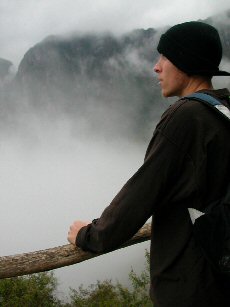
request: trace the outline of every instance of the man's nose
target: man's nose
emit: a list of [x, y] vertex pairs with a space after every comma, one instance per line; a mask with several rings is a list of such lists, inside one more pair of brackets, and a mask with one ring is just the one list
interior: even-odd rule
[[156, 63], [153, 68], [153, 69], [155, 73], [159, 73], [160, 72], [160, 68], [158, 64], [159, 63]]

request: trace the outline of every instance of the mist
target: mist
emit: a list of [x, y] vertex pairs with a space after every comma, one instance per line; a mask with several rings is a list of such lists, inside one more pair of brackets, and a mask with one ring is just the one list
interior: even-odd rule
[[[209, 12], [203, 3], [198, 11], [196, 1], [190, 2], [185, 15], [184, 1], [179, 0], [172, 6], [165, 0], [152, 6], [152, 1], [145, 1], [146, 6], [128, 1], [124, 6], [117, 3], [100, 1], [89, 10], [90, 0], [85, 6], [76, 1], [67, 7], [63, 0], [58, 4], [54, 1], [29, 2], [22, 0], [18, 9], [4, 1], [1, 3], [0, 24], [8, 31], [2, 32], [1, 57], [14, 61], [10, 73], [0, 86], [0, 177], [1, 191], [0, 195], [1, 211], [1, 256], [10, 255], [39, 250], [67, 244], [67, 233], [70, 226], [75, 219], [89, 221], [98, 217], [126, 182], [143, 163], [146, 148], [161, 114], [175, 99], [162, 99], [157, 80], [152, 71], [153, 61], [156, 57], [156, 44], [163, 28], [172, 23], [209, 16], [217, 10], [217, 4], [208, 4]], [[71, 266], [54, 270], [60, 284], [58, 288], [59, 297], [67, 297], [69, 287], [76, 288], [82, 284], [86, 286], [104, 279], [118, 280], [128, 285], [128, 274], [132, 268], [139, 273], [143, 270], [145, 262], [145, 249], [149, 250], [149, 241], [117, 251]], [[164, 27], [153, 33], [150, 42], [146, 39], [131, 46], [127, 45], [120, 54], [115, 54], [106, 59], [104, 53], [100, 63], [95, 53], [100, 55], [103, 35], [93, 38], [93, 55], [74, 62], [69, 61], [69, 54], [63, 59], [55, 48], [48, 49], [47, 53], [35, 48], [29, 55], [28, 51], [39, 42], [42, 46], [45, 36], [57, 33], [61, 35], [54, 39], [54, 45], [59, 43], [58, 38], [65, 43], [74, 38], [75, 32], [80, 33], [99, 31], [104, 32], [108, 30], [116, 34], [116, 40], [123, 32], [139, 28]], [[229, 87], [229, 78], [221, 77], [213, 79], [215, 87]], [[229, 59], [224, 57], [221, 68], [230, 71]], [[132, 32], [134, 43], [141, 32]], [[229, 17], [219, 19], [225, 24], [229, 24]], [[224, 7], [229, 7], [228, 1], [222, 1]], [[76, 63], [77, 70], [73, 73], [71, 69]], [[69, 64], [70, 70], [66, 71], [65, 63]], [[92, 63], [98, 65], [94, 72]], [[52, 39], [47, 42], [52, 47]]]
[[11, 0], [10, 2], [6, 0], [1, 0], [0, 7], [0, 16], [1, 40], [0, 53], [1, 57], [9, 59], [17, 66], [28, 49], [49, 34], [62, 34], [69, 33], [73, 31], [79, 31], [84, 33], [93, 31], [100, 32], [108, 31], [119, 34], [127, 32], [137, 28], [142, 28], [161, 27], [170, 25], [189, 20], [203, 19], [230, 8], [229, 0], [210, 1], [206, 0], [201, 1], [195, 0], [189, 1], [185, 6], [183, 0], [174, 0], [174, 6], [167, 0], [143, 0], [141, 3], [128, 0], [124, 1], [117, 0], [108, 2], [103, 0], [92, 1], [88, 0], [83, 2], [78, 0], [71, 0], [67, 1], [63, 0], [58, 1], [54, 0], [47, 1], [43, 0], [38, 1], [26, 0]]
[[[144, 60], [142, 55], [149, 51], [148, 44], [134, 48], [126, 47], [120, 56], [116, 54], [98, 63], [99, 57], [94, 61], [98, 65], [94, 71], [91, 67], [94, 59], [91, 55], [78, 61], [76, 73], [72, 75], [59, 55], [56, 45], [60, 42], [54, 38], [54, 49], [48, 49], [53, 42], [53, 37], [45, 50], [46, 42], [42, 48], [34, 48], [25, 55], [12, 82], [5, 81], [1, 97], [0, 148], [1, 189], [0, 198], [2, 214], [0, 228], [3, 235], [2, 240], [1, 256], [10, 255], [45, 249], [67, 244], [67, 232], [74, 219], [89, 221], [100, 216], [102, 212], [127, 181], [143, 163], [145, 152], [159, 116], [167, 104], [156, 103], [153, 109], [150, 102], [146, 103], [145, 95], [146, 91], [151, 95], [158, 83], [152, 76], [152, 64], [148, 59]], [[60, 298], [67, 297], [69, 287], [77, 289], [81, 284], [86, 286], [107, 279], [118, 280], [129, 286], [128, 275], [132, 267], [137, 272], [141, 272], [145, 263], [145, 250], [149, 248], [149, 241], [87, 261], [70, 267], [54, 270], [60, 284], [58, 288]], [[94, 41], [99, 50], [103, 47], [104, 38], [99, 36], [95, 38], [90, 36], [89, 42]], [[137, 85], [140, 79], [144, 85], [142, 90]], [[45, 68], [42, 74], [37, 77], [41, 70], [40, 66]], [[37, 57], [39, 61], [36, 67]], [[134, 80], [138, 76], [138, 81]]]
[[[1, 188], [0, 200], [1, 204], [1, 220], [0, 227], [2, 235], [1, 250], [1, 256], [28, 252], [63, 245], [68, 243], [66, 239], [69, 226], [76, 219], [90, 221], [94, 218], [99, 217], [102, 211], [109, 203], [122, 186], [141, 164], [143, 160], [144, 146], [124, 139], [109, 142], [101, 137], [90, 135], [72, 136], [67, 123], [61, 123], [54, 125], [46, 123], [44, 130], [40, 127], [36, 138], [31, 143], [31, 139], [2, 137], [0, 150]], [[55, 274], [58, 278], [60, 283], [60, 291], [67, 293], [68, 287], [76, 288], [82, 283], [86, 285], [105, 278], [114, 279], [126, 278], [132, 265], [140, 267], [144, 264], [144, 251], [148, 244], [135, 249], [135, 254], [125, 251], [106, 256], [107, 261], [101, 259], [88, 261], [84, 264], [75, 265], [67, 269], [55, 270]], [[128, 262], [126, 256], [128, 252]]]
[[[79, 115], [73, 118], [67, 114], [51, 114], [28, 108], [27, 112], [17, 113], [17, 117], [11, 126], [5, 121], [0, 134], [0, 173], [1, 191], [0, 195], [1, 211], [1, 218], [0, 229], [2, 234], [1, 251], [1, 256], [10, 255], [44, 249], [67, 244], [67, 234], [70, 224], [77, 219], [89, 221], [100, 216], [102, 212], [125, 183], [143, 163], [144, 155], [147, 145], [147, 139], [143, 140], [131, 138], [129, 132], [121, 134], [118, 121], [116, 126], [114, 120], [102, 127], [92, 126], [91, 119], [96, 118], [106, 119], [107, 109], [92, 107], [88, 106], [87, 112], [83, 116]], [[66, 268], [54, 270], [60, 284], [58, 288], [60, 298], [67, 296], [69, 287], [76, 288], [82, 284], [86, 286], [99, 280], [109, 279], [122, 281], [128, 285], [128, 274], [132, 267], [139, 273], [144, 266], [145, 260], [145, 249], [149, 247], [149, 242], [141, 244]], [[23, 100], [19, 103], [25, 112]], [[109, 118], [107, 113], [107, 122]]]

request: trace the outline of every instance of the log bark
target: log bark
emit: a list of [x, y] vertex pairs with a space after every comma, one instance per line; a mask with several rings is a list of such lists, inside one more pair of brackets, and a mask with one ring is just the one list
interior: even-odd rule
[[[38, 251], [20, 254], [10, 256], [6, 256], [0, 257], [0, 279], [19, 276], [35, 273], [47, 271], [58, 268], [75, 264], [101, 255], [96, 253], [86, 252], [75, 246], [71, 244], [61, 246], [52, 248]], [[124, 248], [128, 246], [143, 242], [150, 239], [151, 225], [146, 223], [131, 239], [116, 249]]]

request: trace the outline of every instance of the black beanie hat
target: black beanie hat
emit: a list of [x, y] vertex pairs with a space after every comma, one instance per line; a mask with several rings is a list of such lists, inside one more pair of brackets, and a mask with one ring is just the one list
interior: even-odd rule
[[202, 22], [194, 21], [187, 22], [176, 25], [167, 30], [161, 37], [157, 48], [158, 52], [164, 55], [179, 69], [188, 74], [192, 75], [225, 76], [230, 76], [228, 72], [219, 70], [219, 65], [222, 58], [222, 47], [219, 35], [216, 29], [212, 26]]

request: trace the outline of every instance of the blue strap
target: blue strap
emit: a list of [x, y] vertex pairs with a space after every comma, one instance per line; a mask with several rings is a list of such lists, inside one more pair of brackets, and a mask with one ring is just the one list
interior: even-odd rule
[[196, 99], [201, 100], [207, 102], [213, 106], [220, 105], [222, 105], [220, 101], [219, 101], [215, 98], [212, 96], [208, 94], [202, 93], [193, 93], [193, 94], [183, 97], [185, 98]]
[[230, 120], [230, 109], [223, 105], [219, 100], [208, 94], [204, 93], [193, 93], [193, 94], [186, 96], [182, 97], [184, 98], [188, 98], [194, 100], [200, 101], [210, 106], [214, 109], [220, 114], [224, 116], [226, 119]]

